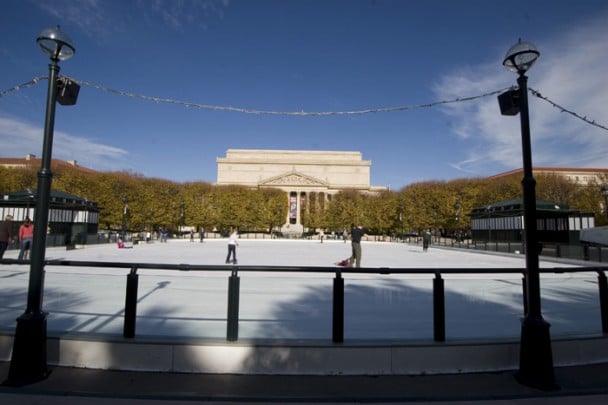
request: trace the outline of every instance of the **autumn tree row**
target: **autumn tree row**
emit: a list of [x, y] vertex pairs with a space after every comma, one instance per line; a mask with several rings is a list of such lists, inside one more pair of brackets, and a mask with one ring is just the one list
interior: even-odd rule
[[[125, 172], [87, 172], [65, 167], [55, 167], [53, 171], [53, 189], [70, 193], [97, 202], [100, 208], [100, 229], [121, 229], [125, 202], [128, 207], [126, 221], [128, 229], [134, 231], [164, 227], [174, 230], [187, 226], [223, 229], [236, 226], [244, 230], [266, 231], [283, 224], [287, 214], [288, 204], [285, 192], [275, 189], [253, 189], [237, 186], [217, 186], [204, 182], [179, 183]], [[340, 232], [354, 223], [362, 223], [370, 233], [385, 234], [419, 231], [423, 229], [468, 230], [470, 221], [468, 215], [472, 209], [504, 200], [521, 198], [521, 179], [514, 176], [495, 179], [461, 179], [443, 182], [433, 181], [411, 184], [398, 191], [387, 191], [373, 196], [347, 190], [333, 196], [328, 200], [318, 201], [313, 193], [302, 205], [302, 222], [306, 228]], [[595, 213], [597, 226], [608, 224], [603, 206], [602, 184], [578, 185], [561, 176], [540, 174], [537, 179], [537, 198], [569, 205], [571, 209]], [[0, 192], [11, 192], [36, 187], [37, 171], [31, 168], [0, 168]]]

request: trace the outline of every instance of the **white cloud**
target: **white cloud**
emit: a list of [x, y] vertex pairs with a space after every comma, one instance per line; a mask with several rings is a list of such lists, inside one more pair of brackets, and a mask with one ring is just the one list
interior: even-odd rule
[[[60, 131], [55, 131], [53, 138], [53, 158], [64, 160], [77, 160], [80, 165], [97, 170], [122, 170], [126, 164], [127, 151], [116, 147], [93, 142], [83, 137], [71, 135]], [[40, 157], [43, 140], [43, 128], [39, 127], [17, 119], [0, 116], [0, 149], [4, 157], [12, 157], [25, 156], [31, 153]]]
[[[106, 2], [97, 0], [81, 0], [77, 2], [69, 0], [57, 0], [53, 2], [35, 2], [35, 4], [58, 21], [69, 23], [81, 28], [83, 32], [88, 33], [91, 37], [102, 38], [108, 36], [108, 27], [116, 28], [116, 24], [120, 24], [120, 20], [109, 15]], [[112, 21], [111, 25], [108, 21]]]
[[149, 1], [139, 0], [138, 7], [146, 12], [146, 10], [150, 10], [152, 14], [160, 16], [164, 24], [176, 30], [182, 30], [184, 26], [194, 25], [198, 25], [205, 29], [207, 24], [205, 22], [208, 17], [215, 16], [223, 19], [224, 8], [229, 6], [229, 0], [184, 0], [180, 1], [166, 0], [159, 0]]
[[[605, 109], [608, 104], [608, 83], [604, 69], [608, 64], [608, 29], [601, 18], [556, 38], [535, 42], [542, 56], [528, 73], [529, 78], [528, 87], [533, 88], [556, 103], [604, 126], [608, 126]], [[468, 155], [459, 162], [453, 162], [452, 166], [468, 173], [486, 173], [497, 168], [506, 170], [521, 167], [521, 133], [519, 116], [501, 116], [496, 97], [489, 97], [478, 101], [447, 105], [442, 111], [453, 120], [453, 131], [469, 149]], [[573, 167], [608, 167], [608, 132], [584, 122], [553, 107], [549, 103], [529, 94], [533, 160], [534, 166]], [[453, 73], [442, 78], [435, 87], [436, 94], [443, 99], [473, 94], [515, 85], [517, 77], [500, 66], [503, 55], [496, 55], [492, 63]]]
[[180, 31], [187, 26], [198, 26], [206, 30], [206, 22], [211, 18], [223, 19], [224, 11], [229, 5], [229, 0], [138, 0], [133, 3], [127, 2], [110, 2], [99, 0], [56, 0], [50, 3], [30, 0], [43, 11], [57, 20], [77, 26], [87, 35], [98, 40], [107, 40], [116, 31], [124, 33], [132, 22], [132, 18], [139, 18], [143, 16], [150, 24], [154, 24], [157, 17], [166, 25], [175, 30]]

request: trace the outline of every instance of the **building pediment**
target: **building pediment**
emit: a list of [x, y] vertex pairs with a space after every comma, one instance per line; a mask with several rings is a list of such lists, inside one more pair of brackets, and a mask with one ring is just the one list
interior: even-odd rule
[[263, 180], [258, 184], [261, 186], [310, 186], [327, 187], [328, 183], [319, 179], [300, 173], [296, 171], [290, 171], [292, 172], [285, 173]]

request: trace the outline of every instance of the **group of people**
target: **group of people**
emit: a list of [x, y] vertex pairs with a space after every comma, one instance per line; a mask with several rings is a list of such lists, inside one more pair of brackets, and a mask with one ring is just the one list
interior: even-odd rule
[[[361, 243], [362, 237], [366, 234], [361, 224], [356, 227], [353, 223], [350, 235], [352, 252], [350, 257], [335, 264], [342, 266], [355, 267], [359, 268], [361, 264], [361, 255], [362, 257]], [[26, 218], [23, 223], [19, 228], [18, 239], [20, 246], [20, 251], [18, 256], [18, 260], [28, 260], [33, 241], [34, 227], [29, 218]], [[4, 221], [0, 221], [0, 260], [3, 256], [9, 244], [13, 241], [12, 234], [12, 216], [7, 215]], [[239, 236], [237, 228], [233, 227], [230, 231], [228, 242], [228, 253], [226, 259], [226, 264], [237, 264], [236, 251]], [[423, 236], [424, 245], [424, 251], [427, 251], [430, 241], [430, 233], [426, 232]], [[161, 231], [161, 242], [166, 242], [167, 232], [164, 228]], [[344, 229], [343, 236], [344, 242], [347, 239], [348, 233]], [[119, 248], [125, 247], [121, 239], [119, 241]], [[204, 232], [201, 233], [200, 241], [203, 241]], [[324, 236], [321, 232], [321, 241]]]
[[[362, 225], [354, 226], [353, 223], [351, 230], [351, 239], [352, 253], [350, 257], [341, 262], [337, 263], [339, 265], [359, 268], [361, 264], [361, 258], [362, 254], [361, 245], [361, 241], [365, 233]], [[228, 264], [237, 264], [236, 252], [236, 248], [239, 244], [238, 243], [239, 234], [237, 229], [233, 227], [230, 231], [228, 242], [228, 251], [225, 263]], [[344, 239], [346, 240], [347, 236], [345, 230]]]
[[[21, 224], [17, 235], [20, 248], [18, 260], [29, 260], [29, 253], [32, 247], [34, 234], [34, 227], [29, 217], [26, 217], [23, 223]], [[13, 217], [11, 215], [7, 215], [3, 221], [0, 221], [0, 259], [2, 259], [5, 252], [8, 247], [13, 241], [12, 228], [13, 230], [12, 221]]]

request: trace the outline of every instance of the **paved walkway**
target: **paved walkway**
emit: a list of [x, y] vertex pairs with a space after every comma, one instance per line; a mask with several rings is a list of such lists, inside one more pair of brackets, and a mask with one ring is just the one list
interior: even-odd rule
[[[521, 404], [546, 404], [559, 405], [566, 404], [605, 405], [608, 401], [608, 364], [556, 368], [555, 373], [561, 387], [555, 391], [541, 391], [518, 384], [510, 372], [423, 376], [253, 376], [146, 373], [60, 368], [54, 369], [46, 380], [24, 387], [17, 388], [0, 386], [0, 400], [2, 404], [33, 404], [56, 405], [90, 404], [134, 405], [145, 404], [165, 405], [179, 403], [242, 404], [295, 403], [299, 404], [414, 403], [432, 402], [439, 404], [474, 403], [478, 405]], [[8, 363], [0, 363], [0, 376], [8, 375]]]

